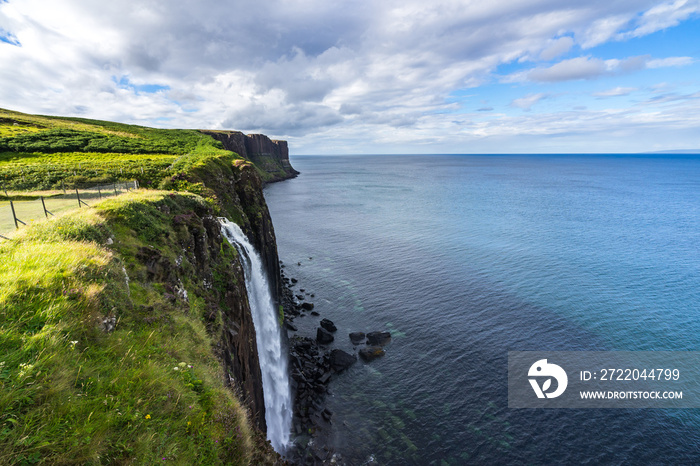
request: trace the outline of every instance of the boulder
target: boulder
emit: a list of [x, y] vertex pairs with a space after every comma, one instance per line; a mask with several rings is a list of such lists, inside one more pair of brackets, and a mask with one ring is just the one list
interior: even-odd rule
[[367, 334], [367, 340], [369, 345], [374, 346], [383, 346], [390, 342], [391, 338], [391, 334], [388, 332], [371, 332]]
[[335, 325], [331, 320], [325, 318], [320, 321], [320, 326], [330, 332], [334, 332], [337, 331], [337, 327]]
[[361, 356], [364, 361], [369, 362], [378, 358], [384, 356], [385, 352], [384, 349], [378, 346], [369, 346], [371, 347], [362, 348], [359, 352], [360, 358]]
[[332, 369], [337, 372], [341, 372], [349, 367], [357, 361], [357, 357], [342, 350], [338, 349], [333, 349], [330, 354], [330, 364]]
[[364, 343], [366, 337], [364, 332], [353, 332], [349, 334], [350, 339], [353, 344], [354, 345], [358, 345]]
[[314, 309], [314, 305], [313, 303], [305, 302], [301, 304], [301, 308], [305, 310], [310, 311]]
[[287, 329], [291, 330], [292, 331], [298, 331], [298, 328], [290, 322], [287, 319], [284, 323]]
[[316, 340], [321, 344], [326, 344], [331, 343], [334, 339], [333, 335], [329, 332], [323, 328], [319, 327], [317, 330], [317, 335]]

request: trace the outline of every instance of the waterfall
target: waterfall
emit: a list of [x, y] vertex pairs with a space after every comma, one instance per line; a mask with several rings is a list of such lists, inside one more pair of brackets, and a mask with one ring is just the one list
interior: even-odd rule
[[269, 283], [260, 257], [239, 226], [221, 217], [222, 232], [227, 239], [238, 251], [245, 275], [245, 283], [256, 333], [257, 347], [262, 377], [267, 436], [275, 450], [280, 453], [284, 453], [290, 437], [292, 414], [292, 405], [287, 366], [287, 356], [282, 347], [278, 313], [271, 295]]

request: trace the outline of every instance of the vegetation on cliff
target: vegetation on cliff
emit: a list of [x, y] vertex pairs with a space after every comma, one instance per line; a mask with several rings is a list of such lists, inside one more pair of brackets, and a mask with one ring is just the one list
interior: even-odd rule
[[165, 130], [103, 121], [36, 116], [0, 109], [0, 178], [7, 190], [52, 189], [81, 185], [119, 180], [138, 180], [142, 187], [156, 187], [167, 173], [176, 173], [173, 163], [179, 160], [193, 157], [199, 160], [214, 155], [233, 155], [228, 151], [223, 150], [221, 143], [195, 130]]
[[150, 464], [174, 461], [180, 464], [255, 464], [276, 462], [276, 456], [264, 439], [259, 369], [242, 272], [234, 249], [221, 237], [216, 215], [229, 216], [261, 244], [263, 256], [276, 257], [273, 232], [261, 192], [262, 184], [253, 166], [209, 137], [193, 131], [165, 131], [97, 121], [38, 117], [0, 110], [0, 176], [9, 189], [45, 189], [63, 182], [91, 182], [124, 177], [140, 179], [142, 185], [157, 186], [166, 190], [142, 190], [103, 201], [93, 206], [23, 228], [0, 246], [0, 464]]

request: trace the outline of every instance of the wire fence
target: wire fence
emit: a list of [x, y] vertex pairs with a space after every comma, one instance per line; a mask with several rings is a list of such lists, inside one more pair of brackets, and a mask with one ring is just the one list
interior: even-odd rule
[[60, 190], [33, 192], [8, 192], [3, 190], [7, 200], [0, 199], [0, 238], [7, 240], [10, 232], [30, 223], [53, 217], [61, 213], [78, 208], [85, 208], [104, 198], [111, 197], [139, 188], [138, 181], [132, 180], [98, 185], [84, 188], [67, 188], [63, 186]]

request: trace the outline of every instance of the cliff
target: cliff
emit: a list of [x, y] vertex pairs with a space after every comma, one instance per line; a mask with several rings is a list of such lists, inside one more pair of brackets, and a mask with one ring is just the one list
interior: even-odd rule
[[220, 131], [202, 130], [201, 132], [210, 136], [222, 143], [224, 149], [229, 150], [253, 162], [262, 172], [261, 174], [265, 182], [273, 182], [295, 177], [299, 172], [292, 167], [289, 160], [288, 146], [286, 141], [278, 140], [272, 140], [262, 134], [251, 134], [247, 135], [238, 131]]
[[[196, 192], [202, 195], [214, 205], [211, 213], [196, 216], [197, 220], [209, 225], [205, 238], [211, 243], [204, 247], [200, 247], [204, 256], [213, 251], [214, 256], [223, 243], [218, 222], [209, 226], [213, 214], [226, 217], [238, 224], [260, 254], [268, 273], [274, 299], [279, 300], [281, 289], [279, 262], [274, 229], [263, 194], [263, 182], [255, 165], [250, 162], [225, 156], [211, 158], [196, 166], [182, 170], [161, 184], [163, 188], [171, 188], [179, 186], [183, 180]], [[230, 381], [248, 401], [256, 423], [262, 431], [266, 430], [261, 376], [257, 353], [255, 332], [244, 285], [244, 275], [236, 259], [236, 272], [232, 280], [238, 285], [221, 296], [210, 294], [206, 298], [214, 312], [221, 314], [223, 324], [220, 334], [221, 355]], [[211, 277], [203, 277], [202, 280], [211, 282]], [[218, 305], [224, 297], [224, 305]]]
[[193, 131], [152, 129], [107, 122], [32, 116], [4, 110], [12, 132], [0, 132], [0, 145], [13, 149], [0, 154], [0, 174], [11, 189], [37, 189], [134, 176], [144, 186], [159, 187], [91, 203], [91, 207], [23, 228], [0, 245], [0, 300], [4, 354], [0, 366], [0, 423], [6, 428], [0, 439], [0, 463], [159, 463], [165, 460], [186, 464], [272, 464], [280, 460], [265, 440], [265, 413], [255, 331], [238, 253], [222, 236], [217, 217], [224, 216], [239, 224], [261, 255], [266, 266], [276, 300], [282, 295], [275, 233], [262, 191], [263, 183], [296, 175], [289, 162], [286, 142], [228, 131], [225, 139], [238, 142], [236, 154], [223, 150], [220, 144]]

